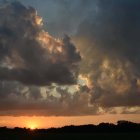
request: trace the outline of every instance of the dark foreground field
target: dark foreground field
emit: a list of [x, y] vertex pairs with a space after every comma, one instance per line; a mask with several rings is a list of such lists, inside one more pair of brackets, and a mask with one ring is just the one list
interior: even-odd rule
[[102, 123], [96, 126], [97, 125], [91, 125], [73, 126], [67, 126], [60, 128], [41, 129], [32, 130], [24, 128], [18, 128], [10, 129], [5, 127], [1, 127], [0, 130], [0, 140], [38, 140], [61, 139], [72, 139], [82, 139], [86, 140], [91, 139], [95, 140], [99, 139], [118, 140], [122, 140], [120, 139], [126, 140], [130, 140], [128, 139], [135, 140], [139, 140], [140, 138], [140, 124], [138, 124], [126, 121], [119, 121], [117, 124], [117, 125], [106, 123]]

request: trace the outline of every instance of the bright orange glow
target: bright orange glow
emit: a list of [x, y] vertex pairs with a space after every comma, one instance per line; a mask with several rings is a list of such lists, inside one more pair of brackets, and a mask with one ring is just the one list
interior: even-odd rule
[[41, 46], [48, 49], [50, 53], [54, 51], [56, 51], [58, 53], [62, 53], [63, 49], [62, 48], [63, 43], [62, 40], [58, 39], [55, 39], [46, 32], [45, 31], [41, 31], [38, 35], [37, 40], [43, 45]]
[[116, 115], [111, 114], [107, 114], [105, 115], [101, 115], [85, 116], [73, 117], [75, 116], [67, 117], [33, 117], [28, 117], [22, 116], [20, 117], [0, 116], [0, 128], [1, 126], [14, 127], [24, 127], [32, 129], [41, 128], [59, 127], [61, 127], [67, 125], [74, 125], [91, 124], [98, 124], [102, 122], [108, 122], [115, 123], [119, 120], [124, 120], [124, 119], [129, 121], [138, 122], [139, 124], [140, 120], [140, 114], [114, 114]]
[[36, 15], [35, 19], [35, 23], [39, 26], [42, 26], [43, 24], [43, 20], [40, 16]]
[[87, 88], [92, 88], [92, 86], [91, 82], [88, 77], [88, 74], [87, 76], [85, 75], [80, 74], [79, 76], [79, 80], [82, 85], [85, 85], [89, 87]]
[[33, 130], [39, 127], [37, 126], [36, 122], [30, 122], [27, 124], [28, 125], [26, 126], [32, 130]]

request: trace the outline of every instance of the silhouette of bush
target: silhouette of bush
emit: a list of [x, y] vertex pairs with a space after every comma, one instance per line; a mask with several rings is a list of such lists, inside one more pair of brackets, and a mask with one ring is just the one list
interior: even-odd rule
[[101, 123], [98, 125], [92, 125], [92, 124], [76, 126], [73, 125], [69, 126], [65, 126], [61, 128], [57, 128], [41, 129], [30, 130], [30, 129], [16, 127], [12, 129], [5, 127], [0, 127], [0, 140], [45, 140], [50, 138], [59, 139], [66, 139], [67, 137], [74, 138], [76, 135], [78, 139], [86, 138], [85, 139], [90, 136], [94, 137], [95, 138], [100, 138], [98, 137], [104, 138], [104, 136], [111, 138], [115, 135], [115, 138], [119, 139], [123, 137], [128, 137], [128, 138], [132, 137], [134, 139], [135, 136], [138, 136], [140, 139], [140, 124], [135, 123], [123, 120], [121, 120], [117, 122], [117, 125], [110, 123]]

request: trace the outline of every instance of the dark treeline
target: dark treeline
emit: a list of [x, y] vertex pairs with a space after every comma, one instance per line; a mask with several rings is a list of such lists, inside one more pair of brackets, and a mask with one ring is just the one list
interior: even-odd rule
[[30, 130], [32, 129], [26, 128], [22, 128], [16, 127], [14, 128], [0, 127], [0, 140], [37, 140], [54, 139], [58, 139], [75, 138], [86, 139], [87, 137], [98, 138], [117, 139], [121, 138], [126, 139], [134, 139], [139, 137], [140, 139], [140, 123], [135, 123], [127, 121], [118, 121], [116, 125], [111, 123], [101, 123], [98, 125], [91, 125], [93, 124], [76, 126], [70, 125], [72, 126], [66, 126], [59, 128], [40, 129]]

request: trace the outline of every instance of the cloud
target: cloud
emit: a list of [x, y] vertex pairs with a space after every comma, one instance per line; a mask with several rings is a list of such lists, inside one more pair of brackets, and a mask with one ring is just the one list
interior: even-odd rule
[[56, 39], [51, 36], [44, 30], [42, 25], [43, 23], [42, 18], [38, 16], [36, 10], [31, 7], [27, 8], [17, 2], [12, 3], [4, 3], [5, 6], [1, 6], [0, 11], [1, 18], [0, 23], [0, 42], [1, 46], [0, 55], [0, 79], [9, 81], [17, 81], [21, 82], [25, 84], [38, 85], [48, 85], [52, 83], [65, 84], [71, 84], [75, 82], [77, 77], [78, 69], [78, 63], [81, 59], [79, 53], [71, 42], [69, 37], [65, 36], [63, 40]]
[[[140, 24], [139, 11], [140, 2], [136, 0], [112, 0], [108, 1], [104, 0], [90, 1], [78, 0], [73, 2], [65, 0], [59, 1], [52, 0], [50, 1], [42, 2], [35, 0], [33, 3], [31, 0], [27, 1], [23, 0], [22, 2], [27, 4], [33, 4], [44, 17], [48, 15], [47, 28], [54, 36], [62, 36], [65, 32], [71, 35], [72, 41], [67, 35], [61, 40], [53, 38], [52, 36], [43, 29], [42, 20], [37, 14], [34, 8], [24, 6], [19, 3], [7, 4], [4, 7], [0, 8], [1, 19], [0, 24], [0, 45], [1, 43], [0, 53], [0, 115], [40, 115], [49, 116], [53, 115], [62, 116], [77, 116], [99, 114], [104, 114], [108, 113], [113, 114], [117, 113], [122, 114], [140, 113], [140, 67], [139, 44], [140, 46], [139, 36], [140, 30], [139, 26]], [[78, 48], [79, 52], [77, 51], [76, 47]]]
[[[81, 86], [77, 89], [76, 90], [74, 94], [70, 93], [69, 86], [65, 87], [57, 85], [50, 86], [46, 87], [26, 86], [17, 82], [8, 82], [4, 81], [6, 82], [0, 82], [0, 115], [19, 116], [25, 115], [28, 116], [36, 115], [37, 116], [79, 116], [87, 114], [99, 114], [98, 107], [95, 105], [90, 106], [89, 103], [90, 98], [90, 94], [87, 93], [88, 89], [86, 86], [81, 87]], [[78, 86], [73, 85], [71, 89], [75, 88]]]
[[139, 26], [140, 24], [140, 20], [139, 15], [140, 11], [138, 7], [140, 6], [140, 2], [136, 1], [129, 1], [124, 0], [118, 1], [112, 0], [108, 2], [103, 0], [98, 0], [97, 5], [96, 13], [92, 12], [88, 14], [86, 19], [80, 24], [77, 34], [73, 37], [75, 38], [75, 42], [79, 48], [80, 52], [83, 57], [81, 67], [81, 74], [88, 78], [92, 86], [90, 92], [92, 97], [91, 100], [92, 104], [98, 104], [98, 105], [106, 108], [113, 107], [119, 107], [140, 106], [140, 93], [139, 95], [140, 87], [139, 82], [140, 76], [139, 74], [140, 70], [139, 63], [140, 58], [139, 55], [140, 51], [139, 47], [140, 43], [139, 38], [140, 30]]

